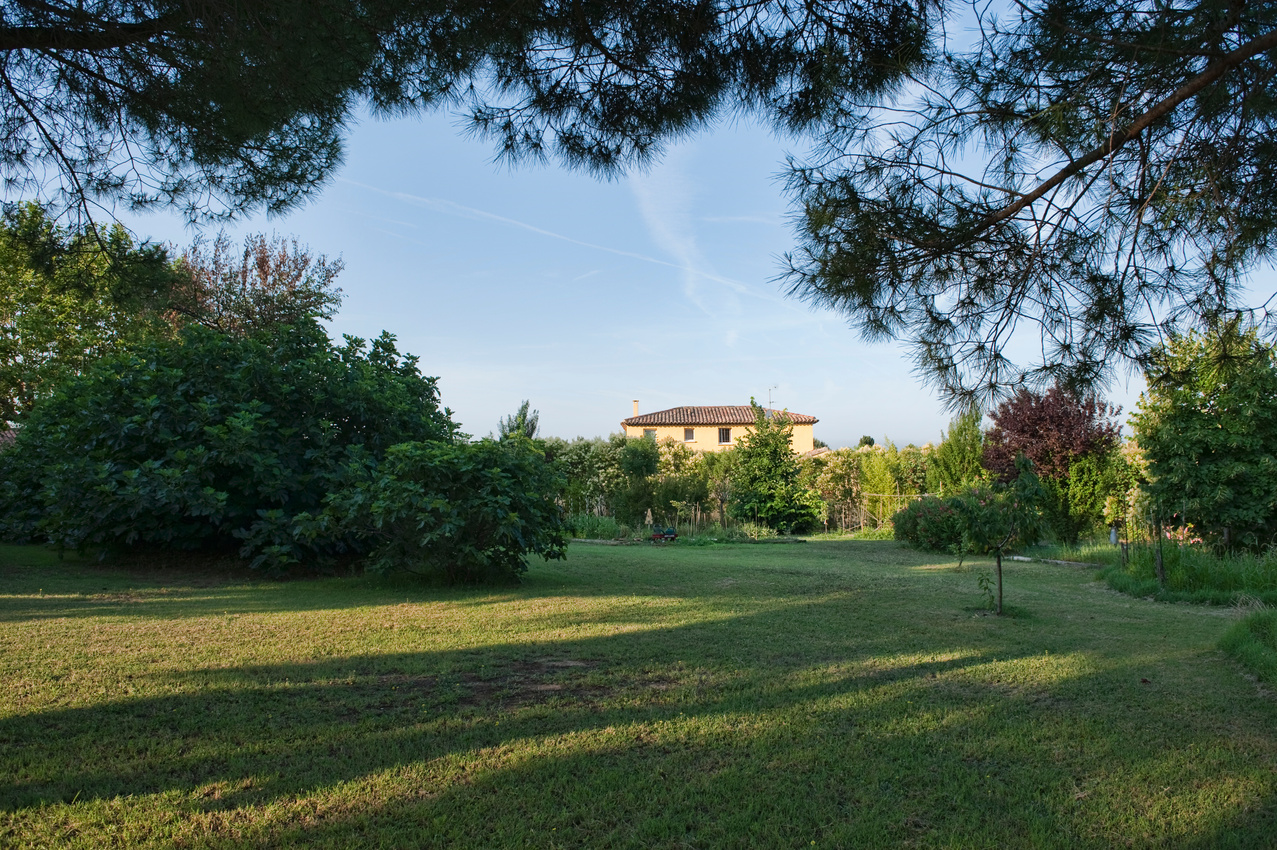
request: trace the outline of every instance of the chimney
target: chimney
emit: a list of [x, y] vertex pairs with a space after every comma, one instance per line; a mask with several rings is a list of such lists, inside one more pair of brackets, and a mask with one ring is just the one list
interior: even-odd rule
[[639, 400], [635, 399], [633, 402], [633, 411], [632, 416], [637, 417], [639, 414]]

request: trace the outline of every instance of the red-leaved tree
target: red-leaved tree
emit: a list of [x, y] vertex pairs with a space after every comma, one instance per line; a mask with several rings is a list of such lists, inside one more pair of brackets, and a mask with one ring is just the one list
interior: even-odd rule
[[1016, 458], [1022, 455], [1029, 459], [1042, 484], [1045, 529], [1063, 543], [1075, 544], [1082, 534], [1095, 530], [1102, 521], [1104, 500], [1112, 484], [1111, 465], [1112, 451], [1119, 439], [1120, 425], [1116, 420], [1121, 409], [1093, 396], [1081, 397], [1055, 386], [1042, 395], [1022, 389], [990, 415], [995, 425], [986, 436], [983, 465], [1003, 482], [1017, 478]]
[[1021, 453], [1033, 462], [1035, 473], [1041, 478], [1059, 481], [1066, 478], [1073, 463], [1084, 456], [1105, 454], [1115, 446], [1119, 438], [1120, 425], [1116, 420], [1121, 408], [1109, 405], [1097, 397], [1080, 397], [1055, 386], [1042, 395], [1022, 389], [1002, 404], [990, 416], [995, 426], [986, 434], [983, 462], [985, 467], [1005, 482], [1016, 478], [1016, 459]]

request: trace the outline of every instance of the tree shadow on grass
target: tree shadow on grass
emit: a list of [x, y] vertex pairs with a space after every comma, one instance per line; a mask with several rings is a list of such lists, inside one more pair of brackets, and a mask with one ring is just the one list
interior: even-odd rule
[[[797, 594], [822, 595], [838, 590], [857, 590], [866, 580], [844, 575], [846, 556], [825, 543], [823, 557], [807, 569], [793, 569], [767, 559], [722, 567], [717, 574], [696, 563], [697, 579], [659, 573], [664, 554], [640, 552], [638, 558], [593, 560], [593, 551], [568, 568], [536, 564], [521, 584], [504, 587], [450, 587], [408, 575], [367, 575], [350, 578], [310, 577], [287, 581], [269, 581], [259, 574], [240, 571], [220, 572], [72, 563], [63, 568], [19, 569], [0, 576], [0, 624], [64, 618], [122, 617], [175, 619], [215, 616], [230, 610], [243, 614], [338, 610], [403, 601], [418, 603], [440, 602], [455, 606], [479, 608], [513, 602], [569, 596], [579, 598], [629, 595], [654, 598], [749, 599], [757, 595]], [[608, 581], [600, 581], [594, 569], [609, 571]], [[779, 590], [767, 582], [784, 582]]]
[[[958, 843], [1018, 846], [1108, 846], [1132, 828], [1136, 845], [1166, 844], [1167, 835], [1203, 846], [1224, 827], [1206, 824], [1197, 832], [1158, 827], [1155, 804], [1131, 802], [1131, 788], [1171, 786], [1187, 802], [1272, 769], [1277, 757], [1271, 705], [1244, 717], [1249, 752], [1234, 746], [1240, 718], [1227, 710], [1239, 691], [1222, 689], [1199, 717], [1168, 717], [1166, 701], [1140, 683], [1150, 662], [1042, 661], [1044, 674], [1026, 678], [1020, 666], [1029, 656], [1012, 638], [993, 635], [976, 651], [925, 640], [904, 650], [900, 633], [862, 634], [817, 645], [822, 630], [846, 615], [844, 599], [787, 604], [717, 622], [577, 639], [155, 674], [147, 685], [173, 691], [160, 696], [116, 698], [90, 707], [47, 710], [0, 719], [0, 806], [18, 825], [82, 819], [81, 834], [109, 827], [102, 812], [167, 805], [179, 819], [264, 830], [269, 843], [495, 846], [556, 843], [580, 846], [873, 846]], [[1273, 811], [1271, 775], [1245, 809], [1230, 810], [1238, 846], [1267, 846]], [[335, 789], [357, 787], [345, 803]]]

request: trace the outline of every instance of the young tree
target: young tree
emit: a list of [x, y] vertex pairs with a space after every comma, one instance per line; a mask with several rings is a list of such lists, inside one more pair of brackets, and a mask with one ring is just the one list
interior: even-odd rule
[[997, 614], [1002, 615], [1003, 589], [1002, 558], [1010, 546], [1035, 541], [1041, 530], [1041, 504], [1044, 494], [1030, 461], [1022, 455], [1017, 459], [1015, 479], [1009, 484], [978, 482], [946, 497], [926, 496], [907, 505], [893, 516], [894, 537], [920, 549], [945, 552], [964, 557], [968, 554], [993, 554], [995, 559], [996, 585], [995, 605]]
[[[1002, 17], [976, 2], [945, 7], [953, 14], [969, 14], [980, 31], [968, 48], [931, 50], [910, 88], [892, 87], [830, 116], [823, 151], [810, 166], [793, 170], [790, 188], [803, 206], [799, 250], [790, 258], [789, 279], [795, 294], [844, 313], [869, 339], [903, 339], [913, 346], [919, 370], [957, 402], [987, 405], [1018, 387], [1061, 385], [1084, 393], [1124, 366], [1140, 364], [1165, 332], [1239, 305], [1246, 273], [1274, 255], [1277, 197], [1272, 191], [1277, 104], [1273, 81], [1277, 26], [1271, 5], [1196, 0], [1171, 4], [1150, 0], [1031, 1], [1008, 5]], [[1014, 363], [1007, 347], [1017, 336], [1041, 356]]]
[[725, 526], [727, 519], [727, 509], [734, 497], [733, 483], [739, 454], [734, 447], [720, 451], [705, 453], [703, 457], [707, 486], [707, 496], [714, 499], [717, 504], [718, 521]]
[[539, 429], [539, 410], [530, 410], [530, 400], [524, 400], [516, 413], [511, 416], [502, 418], [499, 423], [499, 438], [504, 439], [520, 436], [530, 439], [536, 439]]
[[943, 434], [940, 444], [931, 451], [928, 466], [928, 491], [943, 495], [980, 481], [988, 475], [983, 467], [984, 445], [984, 434], [980, 424], [984, 416], [974, 408], [952, 419], [947, 434]]
[[297, 239], [256, 233], [246, 237], [242, 251], [236, 252], [223, 231], [210, 246], [198, 240], [184, 252], [177, 264], [178, 280], [166, 307], [171, 321], [176, 325], [199, 324], [224, 333], [244, 335], [286, 324], [296, 324], [308, 319], [331, 319], [342, 302], [341, 290], [332, 283], [344, 268], [341, 260], [330, 261], [323, 255], [313, 256], [309, 248], [300, 244]]
[[1271, 346], [1261, 342], [1255, 329], [1236, 319], [1173, 338], [1159, 351], [1148, 372], [1148, 391], [1142, 395], [1132, 423], [1147, 469], [1146, 485], [1156, 513], [1155, 523], [1182, 527], [1188, 524], [1225, 547], [1269, 543], [1277, 531], [1277, 359]]
[[732, 484], [734, 498], [731, 509], [737, 517], [756, 521], [785, 532], [797, 530], [818, 523], [820, 515], [820, 498], [818, 493], [803, 486], [800, 481], [800, 466], [792, 447], [792, 426], [783, 413], [774, 417], [751, 398], [755, 421], [752, 431], [740, 440], [735, 449], [736, 455]]
[[638, 525], [646, 520], [649, 512], [660, 507], [656, 503], [655, 485], [660, 462], [660, 450], [654, 438], [646, 437], [630, 438], [617, 434], [619, 446], [618, 466], [624, 477], [624, 486], [614, 494], [613, 500], [616, 516], [626, 522]]
[[998, 490], [977, 486], [951, 501], [961, 520], [962, 548], [969, 552], [992, 552], [995, 559], [996, 585], [995, 612], [1000, 616], [1003, 612], [1003, 577], [1002, 560], [1006, 548], [1017, 540], [1033, 541], [1039, 532], [1041, 520], [1040, 505], [1043, 494], [1038, 477], [1034, 474], [1031, 461], [1022, 456], [1017, 461], [1017, 475], [1011, 486]]
[[7, 208], [0, 223], [0, 425], [24, 418], [39, 400], [51, 394], [61, 383], [85, 370], [93, 361], [165, 328], [159, 316], [180, 278], [171, 268], [166, 250], [153, 244], [137, 245], [122, 227], [65, 228], [55, 224], [40, 205], [28, 204]]

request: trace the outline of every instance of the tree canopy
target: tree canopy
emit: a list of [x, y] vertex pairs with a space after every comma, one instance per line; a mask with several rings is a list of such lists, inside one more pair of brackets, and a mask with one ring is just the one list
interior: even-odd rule
[[1148, 375], [1149, 387], [1132, 418], [1138, 443], [1147, 464], [1148, 488], [1157, 524], [1191, 525], [1202, 535], [1221, 545], [1270, 543], [1277, 528], [1277, 359], [1272, 348], [1261, 341], [1254, 329], [1232, 320], [1204, 331], [1174, 338], [1158, 351]]
[[1277, 6], [1270, 2], [1117, 0], [1038, 1], [1009, 4], [1006, 18], [994, 17], [985, 4], [968, 4], [977, 37], [936, 46], [886, 97], [857, 100], [826, 123], [823, 154], [792, 172], [791, 189], [803, 206], [799, 248], [789, 259], [788, 280], [794, 294], [840, 311], [869, 338], [907, 340], [914, 348], [918, 369], [960, 405], [987, 405], [1019, 386], [1090, 390], [1124, 364], [1142, 364], [1164, 333], [1240, 306], [1244, 274], [1272, 252], [1277, 200], [1271, 189], [1277, 162], [1277, 104], [1271, 83], [1277, 68]]
[[173, 325], [198, 324], [223, 333], [241, 336], [283, 325], [295, 325], [311, 319], [332, 319], [341, 303], [342, 291], [333, 283], [344, 267], [343, 261], [315, 255], [295, 237], [287, 238], [278, 235], [248, 234], [241, 251], [236, 251], [223, 231], [209, 244], [199, 239], [183, 253], [176, 265], [176, 283], [165, 309]]
[[735, 499], [731, 509], [737, 517], [759, 522], [786, 533], [812, 526], [820, 520], [820, 494], [802, 484], [800, 463], [792, 447], [792, 423], [786, 414], [766, 410], [751, 399], [755, 421], [752, 430], [740, 439], [734, 450], [736, 456], [732, 477], [732, 487]]
[[990, 414], [994, 424], [986, 436], [983, 463], [990, 472], [1005, 482], [1020, 474], [1020, 458], [1027, 458], [1041, 474], [1043, 520], [1060, 542], [1072, 544], [1102, 521], [1105, 501], [1117, 481], [1112, 466], [1121, 428], [1116, 419], [1121, 410], [1094, 396], [1082, 397], [1056, 386], [1041, 395], [1022, 388]]
[[85, 371], [95, 360], [145, 342], [151, 336], [171, 336], [184, 325], [197, 324], [236, 337], [332, 317], [341, 301], [341, 290], [332, 283], [343, 266], [290, 239], [249, 234], [239, 255], [223, 233], [210, 246], [198, 241], [175, 262], [166, 247], [150, 243], [137, 244], [123, 227], [92, 225], [69, 227], [58, 224], [43, 206], [32, 203], [7, 207], [0, 219], [0, 423], [24, 419], [36, 404], [69, 378]]
[[1022, 455], [1032, 461], [1035, 470], [1045, 479], [1067, 478], [1071, 465], [1082, 456], [1106, 453], [1117, 444], [1121, 425], [1115, 421], [1121, 410], [1096, 397], [1079, 397], [1059, 387], [1053, 387], [1045, 393], [1039, 394], [1022, 389], [990, 414], [993, 424], [985, 438], [983, 466], [1004, 481], [1010, 481], [1019, 474], [1017, 459]]
[[1271, 256], [1277, 201], [1272, 193], [1277, 99], [1272, 97], [1277, 6], [1264, 0], [1018, 2], [1000, 19], [979, 2], [708, 0], [538, 0], [517, 4], [431, 0], [92, 0], [4, 0], [0, 20], [0, 172], [10, 189], [89, 211], [94, 204], [177, 205], [192, 219], [294, 207], [335, 173], [352, 119], [448, 108], [467, 114], [470, 129], [511, 160], [549, 157], [605, 174], [651, 158], [669, 140], [727, 114], [749, 112], [785, 130], [814, 133], [820, 150], [792, 170], [791, 189], [802, 208], [798, 247], [789, 259], [787, 281], [792, 293], [841, 312], [871, 339], [901, 339], [913, 345], [918, 369], [959, 406], [989, 406], [1018, 387], [1090, 390], [1126, 364], [1145, 364], [1156, 341], [1203, 318], [1243, 307], [1245, 273]]
[[165, 327], [161, 314], [179, 278], [164, 248], [150, 244], [137, 245], [121, 226], [68, 229], [53, 222], [37, 204], [10, 207], [0, 220], [0, 425], [23, 418], [41, 398], [48, 396], [59, 383], [84, 370], [91, 362]]
[[652, 156], [664, 140], [703, 124], [722, 113], [749, 109], [782, 126], [799, 129], [822, 119], [838, 100], [880, 91], [894, 79], [902, 62], [920, 54], [937, 4], [902, 0], [843, 0], [828, 5], [772, 0], [741, 4], [724, 0], [660, 0], [636, 4], [611, 0], [538, 0], [520, 4], [439, 0], [97, 0], [4, 0], [0, 22], [0, 172], [9, 183], [85, 208], [98, 201], [131, 205], [178, 204], [192, 219], [259, 209], [275, 212], [291, 207], [328, 179], [342, 159], [344, 135], [353, 118], [365, 111], [385, 116], [443, 107], [465, 110], [476, 133], [494, 139], [501, 154], [513, 158], [556, 155], [568, 163], [605, 171]]

